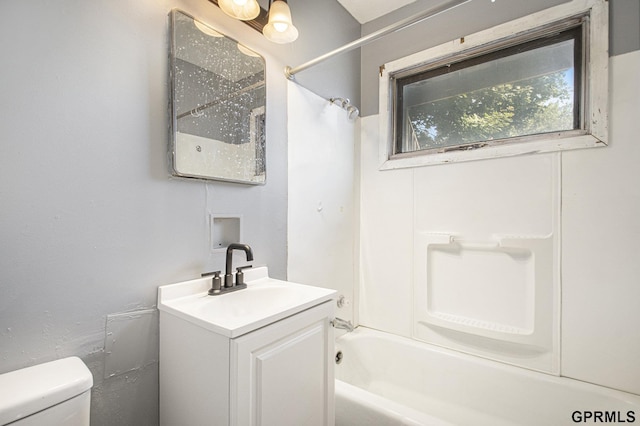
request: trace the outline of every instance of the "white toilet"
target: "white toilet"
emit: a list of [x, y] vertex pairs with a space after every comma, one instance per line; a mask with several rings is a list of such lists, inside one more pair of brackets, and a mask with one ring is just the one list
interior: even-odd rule
[[23, 426], [88, 426], [90, 422], [90, 396], [93, 379], [91, 373], [83, 362], [78, 357], [70, 357], [6, 373], [0, 375], [0, 425]]

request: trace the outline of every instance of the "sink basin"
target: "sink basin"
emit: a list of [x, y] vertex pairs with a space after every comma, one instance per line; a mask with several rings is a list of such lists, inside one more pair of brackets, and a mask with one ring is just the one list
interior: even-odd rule
[[230, 338], [237, 337], [279, 320], [335, 298], [335, 290], [299, 284], [270, 278], [266, 266], [244, 271], [247, 288], [218, 296], [209, 296], [207, 292], [211, 286], [211, 277], [207, 277], [170, 285], [159, 287], [158, 298], [158, 309]]

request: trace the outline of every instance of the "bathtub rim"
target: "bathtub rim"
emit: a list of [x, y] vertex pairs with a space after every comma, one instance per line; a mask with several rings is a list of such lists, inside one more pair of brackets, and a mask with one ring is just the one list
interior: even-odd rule
[[[335, 352], [345, 350], [340, 346], [343, 341], [349, 341], [369, 337], [375, 337], [396, 342], [402, 345], [413, 347], [434, 352], [438, 355], [452, 357], [458, 361], [469, 362], [477, 365], [499, 370], [511, 374], [522, 375], [530, 379], [555, 384], [560, 384], [571, 389], [595, 393], [610, 398], [618, 399], [626, 403], [638, 405], [640, 414], [640, 395], [626, 391], [612, 388], [574, 378], [519, 366], [496, 360], [490, 359], [415, 339], [360, 325], [351, 332], [343, 334], [335, 338]], [[338, 377], [336, 368], [336, 380], [344, 381]]]

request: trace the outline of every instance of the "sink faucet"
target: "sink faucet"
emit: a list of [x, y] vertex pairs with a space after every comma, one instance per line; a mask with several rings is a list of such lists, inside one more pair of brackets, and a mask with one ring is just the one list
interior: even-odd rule
[[253, 261], [253, 254], [252, 250], [250, 246], [246, 244], [232, 243], [227, 247], [226, 256], [226, 267], [224, 279], [224, 287], [228, 288], [233, 286], [232, 261], [232, 255], [234, 250], [243, 250], [246, 254], [246, 261]]

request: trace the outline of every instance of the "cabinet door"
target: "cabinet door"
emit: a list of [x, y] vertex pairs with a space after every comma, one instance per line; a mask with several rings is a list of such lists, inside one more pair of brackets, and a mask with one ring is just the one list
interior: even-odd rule
[[333, 353], [334, 349], [333, 332], [330, 320], [333, 314], [333, 300], [322, 304], [231, 341], [231, 424], [239, 426], [330, 426], [334, 424], [334, 376]]

